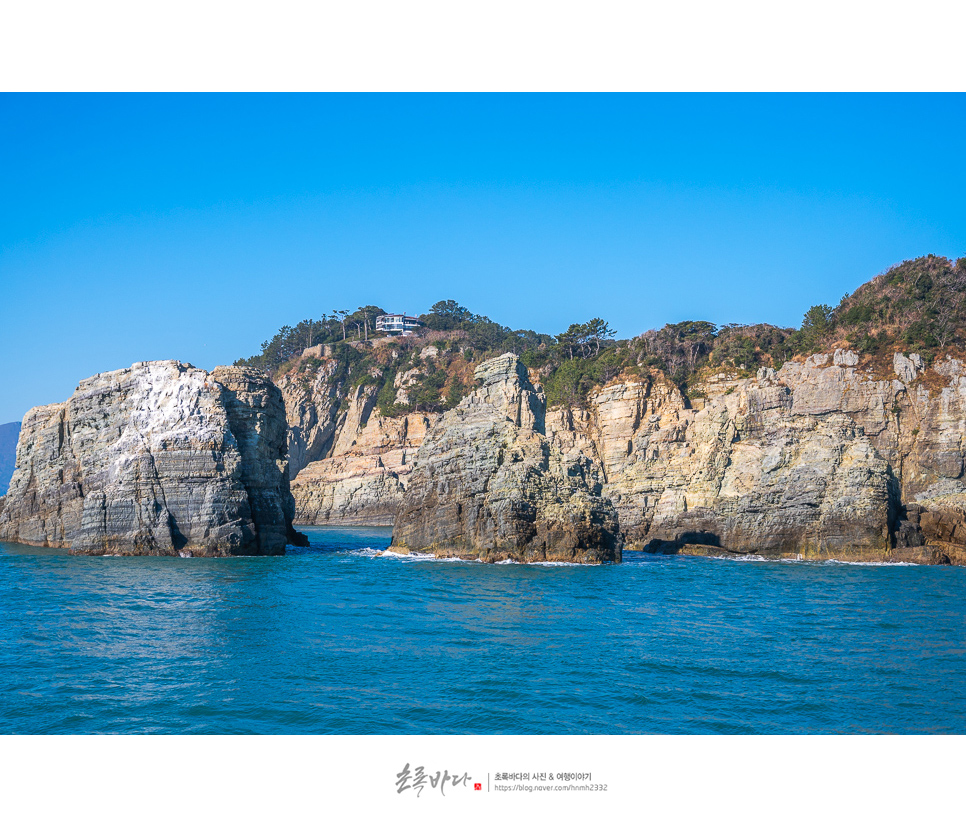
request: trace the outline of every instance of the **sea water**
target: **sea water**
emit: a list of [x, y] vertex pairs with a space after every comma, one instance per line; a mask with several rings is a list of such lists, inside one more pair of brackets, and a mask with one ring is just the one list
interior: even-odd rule
[[388, 555], [389, 528], [303, 528], [312, 543], [281, 556], [213, 559], [71, 555], [64, 551], [0, 543], [0, 733], [526, 734], [729, 733], [965, 733], [966, 724], [966, 571], [960, 568], [700, 558], [626, 552], [623, 564], [596, 566], [491, 564]]

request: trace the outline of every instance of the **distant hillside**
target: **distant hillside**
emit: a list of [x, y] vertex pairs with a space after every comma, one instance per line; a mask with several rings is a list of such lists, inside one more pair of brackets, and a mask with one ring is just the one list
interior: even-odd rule
[[[899, 263], [844, 297], [838, 306], [814, 305], [805, 312], [801, 328], [781, 328], [766, 324], [716, 324], [705, 321], [683, 321], [624, 340], [615, 340], [607, 322], [600, 318], [574, 324], [557, 336], [509, 329], [450, 300], [440, 301], [419, 318], [425, 325], [405, 340], [372, 340], [375, 317], [383, 308], [368, 306], [285, 327], [262, 345], [262, 353], [235, 363], [254, 366], [278, 377], [302, 366], [302, 351], [319, 344], [340, 360], [338, 377], [351, 387], [364, 382], [385, 389], [378, 401], [383, 416], [398, 416], [409, 411], [441, 411], [454, 405], [473, 383], [472, 368], [482, 360], [507, 352], [517, 353], [546, 391], [549, 405], [582, 405], [591, 391], [621, 375], [648, 377], [658, 370], [671, 378], [685, 396], [700, 395], [705, 378], [719, 368], [737, 370], [739, 376], [751, 376], [762, 366], [779, 368], [787, 360], [841, 347], [857, 350], [873, 363], [884, 360], [890, 368], [894, 351], [916, 351], [928, 362], [942, 351], [966, 352], [966, 258], [952, 259], [930, 255]], [[399, 402], [397, 375], [415, 389]]]
[[15, 468], [16, 449], [21, 423], [17, 422], [0, 425], [0, 496], [5, 495], [12, 475]]

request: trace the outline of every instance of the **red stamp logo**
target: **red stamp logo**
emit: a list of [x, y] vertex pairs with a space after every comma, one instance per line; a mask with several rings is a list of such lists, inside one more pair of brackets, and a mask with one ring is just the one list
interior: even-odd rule
[[482, 791], [482, 787], [481, 783], [474, 783], [474, 790], [478, 791]]

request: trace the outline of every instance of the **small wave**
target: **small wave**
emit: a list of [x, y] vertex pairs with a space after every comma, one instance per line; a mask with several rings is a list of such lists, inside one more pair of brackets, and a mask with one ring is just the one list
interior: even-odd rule
[[809, 559], [802, 556], [790, 557], [768, 557], [756, 554], [737, 554], [733, 555], [718, 555], [706, 557], [710, 559], [727, 561], [744, 562], [764, 562], [788, 564], [825, 565], [830, 564], [856, 566], [899, 567], [922, 567], [919, 563], [900, 561], [871, 561], [828, 559]]
[[[492, 563], [498, 565], [514, 565], [537, 566], [566, 567], [598, 567], [601, 563], [585, 563], [575, 562], [553, 561], [521, 562], [507, 559]], [[473, 561], [482, 561], [478, 559]]]
[[363, 556], [369, 558], [386, 558], [394, 560], [407, 562], [412, 561], [455, 562], [462, 562], [469, 561], [455, 557], [438, 557], [433, 554], [413, 551], [407, 554], [400, 553], [388, 550], [367, 547], [353, 550], [345, 551], [350, 555], [354, 555]]
[[389, 552], [379, 548], [367, 547], [355, 549], [344, 551], [350, 555], [367, 556], [367, 557], [387, 555]]
[[505, 565], [549, 566], [554, 567], [595, 567], [599, 565], [586, 563], [546, 561], [532, 562], [521, 562], [508, 559], [495, 562], [485, 562], [479, 558], [473, 559], [467, 559], [453, 556], [447, 557], [440, 557], [433, 554], [415, 551], [405, 554], [387, 550], [381, 550], [377, 548], [367, 547], [345, 551], [347, 555], [360, 556], [371, 558], [387, 558], [397, 561], [410, 562], [469, 563], [484, 564]]
[[828, 560], [809, 560], [800, 556], [792, 557], [768, 557], [757, 554], [745, 554], [723, 555], [719, 555], [709, 556], [696, 558], [706, 558], [714, 560], [742, 562], [771, 563], [814, 564], [830, 561]]
[[749, 562], [784, 561], [799, 561], [796, 559], [769, 559], [760, 555], [748, 554], [734, 555], [717, 555], [705, 557], [714, 560]]

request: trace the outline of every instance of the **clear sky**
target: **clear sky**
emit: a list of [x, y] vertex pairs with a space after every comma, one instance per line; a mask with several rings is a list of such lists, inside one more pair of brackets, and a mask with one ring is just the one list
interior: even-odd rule
[[0, 423], [19, 420], [29, 407], [68, 398], [79, 379], [141, 360], [175, 358], [209, 369], [252, 354], [283, 325], [370, 303], [398, 312], [418, 313], [447, 297], [510, 327], [558, 334], [571, 323], [601, 315], [625, 338], [682, 319], [798, 326], [807, 307], [838, 299], [895, 262], [929, 253], [966, 256], [966, 95], [0, 95], [0, 335]]

